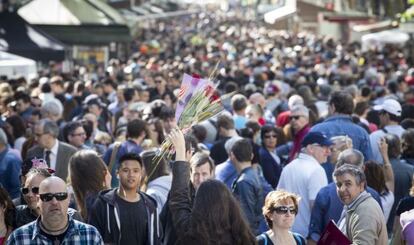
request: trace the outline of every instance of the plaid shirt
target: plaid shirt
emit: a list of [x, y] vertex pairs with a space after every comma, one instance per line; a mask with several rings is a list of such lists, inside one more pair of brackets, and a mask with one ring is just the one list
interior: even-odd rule
[[[101, 236], [97, 229], [93, 226], [74, 220], [69, 216], [69, 226], [66, 234], [62, 243], [60, 244], [71, 245], [76, 245], [80, 244], [84, 245], [89, 244], [104, 244]], [[53, 245], [54, 243], [46, 237], [40, 233], [40, 226], [39, 228], [40, 217], [36, 220], [15, 230], [9, 237], [7, 241], [7, 245], [22, 244], [28, 245], [41, 244], [49, 244]]]

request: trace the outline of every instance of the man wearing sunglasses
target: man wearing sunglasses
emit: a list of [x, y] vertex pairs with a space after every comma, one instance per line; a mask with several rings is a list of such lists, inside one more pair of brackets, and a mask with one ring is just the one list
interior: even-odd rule
[[72, 219], [67, 213], [70, 197], [67, 191], [67, 187], [64, 181], [58, 177], [53, 176], [47, 178], [40, 183], [39, 190], [39, 200], [38, 204], [40, 211], [40, 216], [37, 220], [17, 229], [11, 234], [6, 244], [92, 244], [104, 244], [101, 236], [95, 227], [89, 225]]
[[289, 116], [290, 122], [291, 130], [293, 133], [293, 146], [290, 152], [289, 153], [289, 162], [295, 159], [299, 153], [301, 148], [301, 144], [303, 139], [310, 129], [309, 120], [309, 110], [306, 106], [302, 105], [296, 105], [292, 107], [291, 111], [291, 115]]

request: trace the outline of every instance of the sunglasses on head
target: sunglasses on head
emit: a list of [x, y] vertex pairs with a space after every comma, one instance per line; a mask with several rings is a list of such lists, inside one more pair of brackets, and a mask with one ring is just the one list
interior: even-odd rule
[[296, 215], [297, 213], [297, 209], [295, 207], [279, 206], [280, 207], [275, 207], [274, 206], [273, 211], [276, 211], [277, 214], [287, 214], [288, 210], [290, 213], [291, 214]]
[[21, 189], [22, 194], [27, 195], [29, 192], [30, 191], [34, 194], [38, 194], [39, 192], [39, 187], [34, 187], [30, 188], [26, 187]]
[[57, 193], [44, 193], [39, 195], [41, 200], [44, 202], [48, 202], [50, 201], [55, 197], [57, 201], [62, 201], [67, 199], [68, 195], [68, 193], [66, 192], [61, 192]]
[[289, 119], [292, 120], [297, 120], [302, 116], [298, 115], [296, 116], [290, 116]]

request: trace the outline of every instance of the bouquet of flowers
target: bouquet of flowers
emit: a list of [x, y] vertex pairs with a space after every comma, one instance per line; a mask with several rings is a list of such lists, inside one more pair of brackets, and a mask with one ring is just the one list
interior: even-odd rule
[[[184, 74], [179, 94], [175, 117], [178, 126], [184, 134], [190, 130], [192, 126], [210, 118], [220, 113], [223, 109], [221, 101], [223, 98], [219, 96], [216, 89], [218, 86], [208, 79], [203, 79], [196, 75], [191, 76], [187, 74]], [[168, 137], [161, 143], [160, 150], [154, 158], [155, 165], [163, 158], [170, 159], [175, 152], [172, 143]], [[226, 95], [226, 98], [230, 96], [232, 95]]]

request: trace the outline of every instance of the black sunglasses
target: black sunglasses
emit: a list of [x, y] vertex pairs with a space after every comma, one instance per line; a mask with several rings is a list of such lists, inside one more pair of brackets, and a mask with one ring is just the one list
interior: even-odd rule
[[21, 188], [21, 190], [22, 194], [27, 195], [29, 192], [30, 191], [34, 194], [38, 194], [39, 192], [39, 187], [34, 187], [30, 188], [26, 187], [25, 188]]
[[269, 134], [271, 135], [266, 135], [263, 137], [267, 139], [270, 138], [277, 138], [277, 135], [273, 134]]
[[55, 197], [57, 201], [62, 201], [67, 199], [68, 195], [68, 193], [66, 192], [61, 192], [57, 193], [44, 193], [39, 195], [41, 200], [44, 202], [48, 202], [50, 201]]
[[297, 120], [301, 117], [303, 116], [298, 115], [296, 116], [290, 116], [289, 119], [292, 120], [292, 119]]
[[295, 207], [279, 206], [280, 207], [275, 207], [274, 206], [273, 211], [276, 211], [277, 214], [287, 214], [288, 210], [290, 213], [291, 214], [296, 215], [297, 213], [297, 209]]

